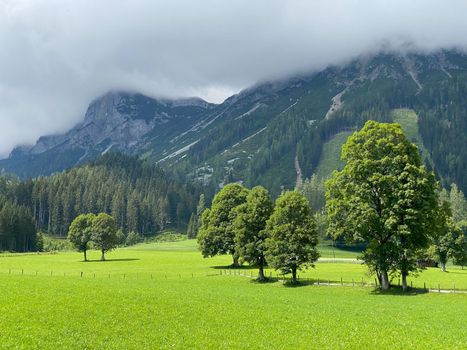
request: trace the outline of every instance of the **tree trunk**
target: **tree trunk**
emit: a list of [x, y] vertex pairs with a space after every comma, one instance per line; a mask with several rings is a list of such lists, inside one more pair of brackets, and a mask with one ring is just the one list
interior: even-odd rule
[[264, 269], [262, 265], [262, 263], [259, 267], [258, 276], [258, 281], [265, 281], [266, 279], [264, 273]]
[[297, 271], [296, 267], [293, 267], [292, 270], [292, 281], [293, 285], [296, 285], [297, 281]]
[[446, 272], [446, 262], [440, 262], [442, 271], [445, 272]]
[[407, 275], [406, 273], [402, 273], [402, 290], [405, 291], [406, 291], [408, 287], [407, 286]]
[[376, 270], [376, 274], [378, 282], [381, 288], [382, 283], [380, 282], [382, 282], [381, 275], [380, 271], [377, 269]]
[[239, 261], [239, 257], [235, 255], [233, 255], [233, 262], [232, 266], [234, 267], [238, 267], [240, 266]]
[[101, 261], [105, 261], [105, 257], [104, 254], [105, 252], [103, 248], [101, 251]]
[[258, 262], [258, 269], [259, 267], [258, 276], [258, 281], [265, 281], [266, 279], [265, 275], [264, 274], [264, 270], [265, 260], [264, 256], [260, 255]]
[[387, 271], [381, 271], [381, 289], [384, 290], [388, 290], [389, 288], [389, 280]]
[[83, 252], [84, 252], [84, 261], [87, 261], [87, 251], [85, 248]]

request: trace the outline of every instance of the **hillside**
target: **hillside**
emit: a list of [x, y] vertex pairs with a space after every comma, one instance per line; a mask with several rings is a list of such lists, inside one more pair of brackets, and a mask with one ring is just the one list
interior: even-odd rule
[[183, 178], [188, 177], [213, 189], [229, 181], [242, 181], [248, 185], [263, 184], [277, 193], [284, 187], [292, 187], [296, 181], [297, 169], [305, 178], [317, 172], [323, 177], [339, 164], [338, 147], [346, 136], [369, 119], [401, 122], [413, 140], [417, 142], [427, 163], [435, 169], [443, 184], [457, 182], [463, 191], [467, 191], [467, 112], [467, 55], [456, 51], [441, 51], [430, 55], [382, 53], [371, 57], [362, 57], [339, 67], [329, 67], [322, 71], [282, 80], [262, 83], [247, 89], [216, 106], [197, 99], [166, 101], [128, 93], [112, 93], [92, 102], [83, 122], [65, 135], [41, 138], [35, 146], [16, 148], [8, 159], [0, 161], [0, 168], [7, 172], [13, 172], [23, 177], [44, 175], [91, 160], [112, 148], [139, 156], [163, 167]]

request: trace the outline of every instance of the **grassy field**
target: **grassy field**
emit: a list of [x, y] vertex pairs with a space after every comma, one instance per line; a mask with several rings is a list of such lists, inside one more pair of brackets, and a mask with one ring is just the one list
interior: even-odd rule
[[[293, 288], [276, 281], [261, 285], [244, 276], [224, 274], [231, 259], [225, 256], [202, 260], [193, 240], [172, 243], [144, 244], [111, 252], [106, 262], [81, 262], [82, 256], [71, 251], [52, 255], [0, 255], [0, 283], [2, 290], [0, 305], [0, 349], [101, 349], [208, 348], [331, 349], [342, 348], [359, 349], [364, 348], [459, 349], [465, 346], [466, 332], [467, 294], [412, 293], [403, 295], [396, 291], [383, 295], [368, 287], [341, 287], [309, 285]], [[345, 280], [373, 279], [366, 274], [366, 268], [358, 263], [317, 263], [316, 268], [301, 274], [302, 279]], [[467, 270], [452, 268], [445, 275], [437, 269], [427, 269], [415, 281], [424, 280], [467, 287]], [[354, 259], [356, 252], [338, 251], [339, 257]], [[329, 256], [329, 247], [325, 245], [320, 248], [323, 256]], [[255, 270], [246, 267], [240, 272], [247, 275]], [[98, 252], [90, 252], [91, 259], [98, 259]]]

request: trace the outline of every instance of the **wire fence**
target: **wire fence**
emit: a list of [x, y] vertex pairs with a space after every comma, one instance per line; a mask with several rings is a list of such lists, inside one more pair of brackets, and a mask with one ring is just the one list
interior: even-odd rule
[[[0, 270], [0, 273], [16, 276], [37, 276], [60, 277], [75, 277], [83, 279], [111, 279], [126, 280], [137, 279], [178, 280], [210, 277], [219, 276], [235, 276], [246, 277], [252, 279], [258, 279], [258, 275], [256, 271], [244, 269], [225, 269], [211, 270], [203, 272], [185, 272], [178, 273], [168, 272], [137, 272], [133, 273], [123, 272], [106, 272], [100, 271], [96, 272], [88, 271], [63, 271], [51, 270], [47, 271], [41, 270], [10, 269], [6, 270]], [[339, 279], [331, 278], [315, 278], [297, 275], [297, 281], [300, 285], [321, 286], [364, 287], [368, 287], [379, 290], [380, 286], [376, 278], [372, 280], [363, 278], [358, 278], [347, 279], [343, 277]], [[456, 283], [452, 282], [450, 286], [446, 286], [446, 283], [439, 283], [415, 281], [409, 281], [408, 286], [409, 290], [419, 292], [456, 293], [467, 293], [467, 289], [456, 287]], [[265, 274], [266, 279], [271, 282], [277, 282], [285, 284], [292, 284], [292, 276], [270, 271]], [[390, 286], [401, 288], [400, 278], [397, 282], [393, 280]]]
[[[308, 276], [304, 277], [297, 275], [297, 281], [302, 284], [306, 284], [320, 286], [336, 286], [359, 287], [371, 287], [375, 289], [381, 289], [377, 279], [371, 280], [363, 278], [358, 279], [354, 278], [350, 279], [345, 279], [341, 276], [339, 280], [333, 279], [313, 278]], [[467, 289], [456, 287], [456, 283], [452, 281], [451, 286], [447, 287], [445, 282], [444, 286], [440, 283], [424, 282], [422, 287], [421, 281], [408, 281], [408, 289], [413, 291], [447, 293], [467, 293]], [[271, 280], [275, 280], [279, 282], [291, 284], [292, 282], [292, 276], [269, 272], [268, 278]], [[224, 270], [224, 275], [237, 275], [252, 278], [258, 278], [258, 274], [253, 274], [253, 272], [248, 273], [242, 273], [242, 270], [228, 270]], [[397, 282], [392, 281], [391, 286], [401, 288], [401, 281], [399, 278]]]

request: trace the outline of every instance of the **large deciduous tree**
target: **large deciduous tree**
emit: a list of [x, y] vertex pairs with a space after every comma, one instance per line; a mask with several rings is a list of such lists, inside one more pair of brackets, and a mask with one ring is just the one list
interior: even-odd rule
[[91, 231], [93, 223], [95, 216], [94, 214], [81, 214], [74, 219], [70, 225], [68, 232], [68, 239], [77, 250], [84, 253], [84, 261], [87, 261], [87, 251], [89, 247], [89, 243], [91, 240]]
[[117, 246], [119, 242], [116, 223], [113, 217], [105, 213], [100, 213], [94, 218], [93, 223], [91, 229], [92, 230], [91, 239], [94, 244], [101, 252], [101, 261], [105, 261], [105, 252], [111, 250]]
[[344, 170], [334, 172], [332, 178], [326, 182], [327, 209], [329, 224], [328, 231], [335, 237], [343, 236], [349, 241], [367, 241], [367, 247], [363, 255], [365, 262], [377, 274], [383, 291], [389, 288], [389, 272], [398, 270], [405, 284], [408, 273], [416, 268], [416, 260], [414, 256], [419, 249], [427, 247], [430, 234], [435, 228], [434, 222], [437, 203], [436, 182], [433, 175], [423, 167], [417, 147], [407, 140], [399, 124], [384, 124], [369, 120], [362, 129], [351, 136], [343, 147], [342, 158], [346, 163]]
[[198, 242], [202, 253], [204, 257], [209, 257], [221, 254], [231, 254], [233, 257], [233, 265], [238, 267], [238, 261], [239, 257], [235, 249], [234, 234], [234, 227], [233, 223], [236, 216], [236, 212], [235, 208], [244, 203], [248, 194], [248, 189], [237, 183], [225, 185], [216, 195], [213, 200], [211, 208], [204, 211], [201, 220], [201, 224], [198, 235]]
[[265, 253], [265, 241], [268, 236], [268, 232], [265, 228], [273, 209], [273, 205], [267, 190], [263, 187], [256, 185], [248, 194], [246, 198], [246, 202], [240, 205], [236, 209], [237, 213], [234, 225], [236, 250], [240, 257], [252, 265], [257, 266], [259, 270], [258, 275], [258, 281], [265, 281], [264, 268], [266, 264]]
[[270, 235], [266, 242], [266, 258], [269, 264], [274, 268], [280, 270], [283, 274], [291, 273], [293, 285], [297, 283], [297, 271], [305, 267], [312, 265], [318, 258], [319, 254], [316, 248], [318, 237], [316, 224], [311, 215], [311, 211], [306, 198], [301, 194], [295, 191], [289, 191], [283, 193], [277, 200], [272, 214], [267, 223], [266, 229]]

